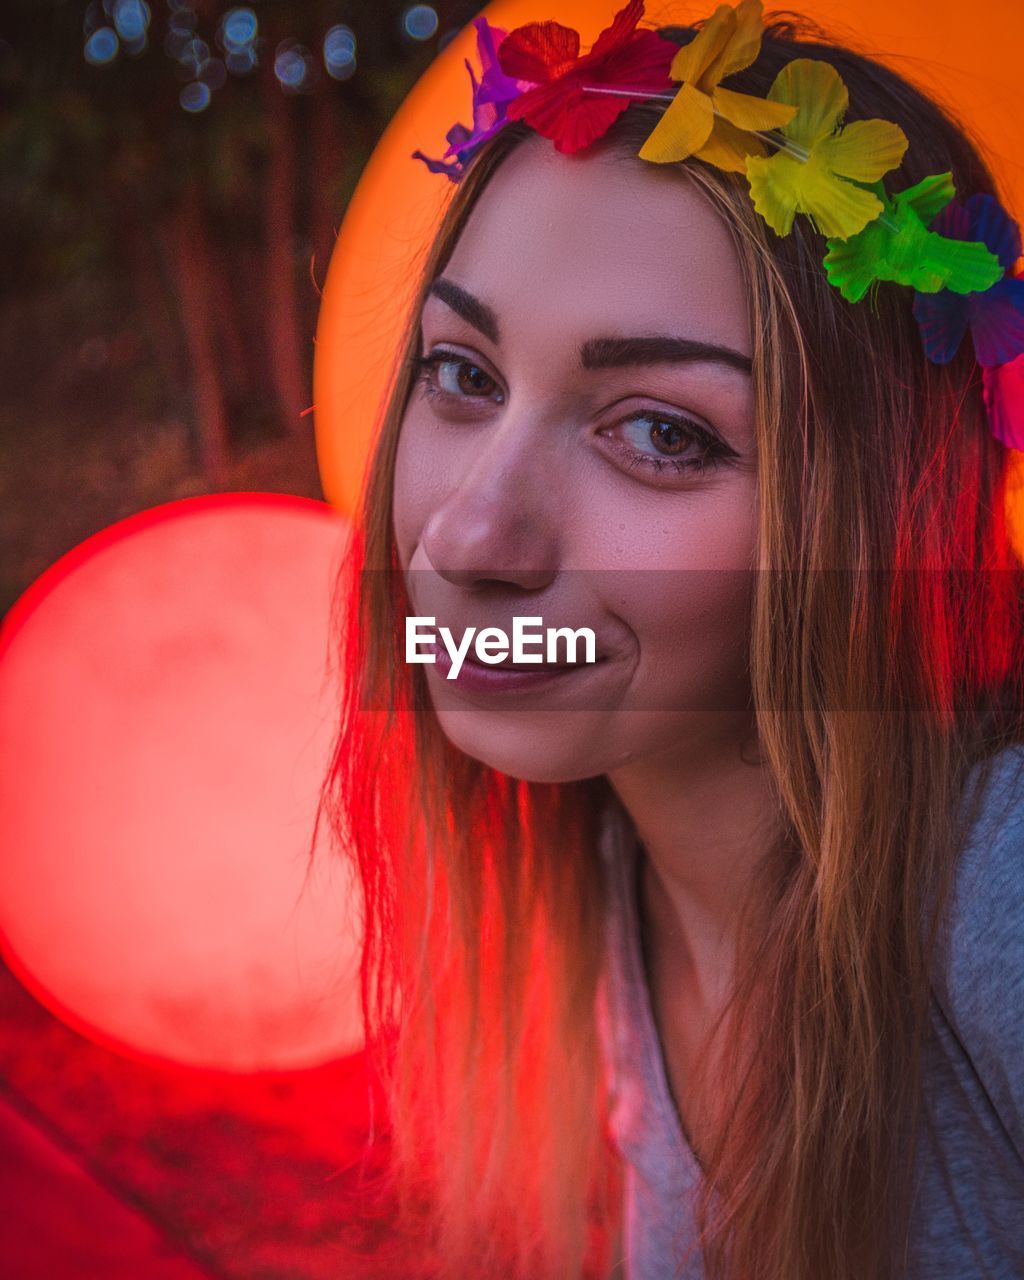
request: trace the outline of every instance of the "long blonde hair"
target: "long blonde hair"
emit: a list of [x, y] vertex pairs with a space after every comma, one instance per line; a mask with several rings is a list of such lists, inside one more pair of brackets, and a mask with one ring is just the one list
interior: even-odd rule
[[[758, 1056], [726, 1055], [733, 1107], [707, 1155], [698, 1218], [707, 1275], [762, 1280], [865, 1280], [899, 1274], [910, 1219], [904, 1200], [920, 1101], [920, 1067], [934, 939], [972, 809], [958, 809], [969, 771], [1024, 734], [1024, 592], [1003, 513], [1009, 452], [989, 432], [970, 344], [942, 368], [925, 361], [907, 290], [890, 284], [850, 306], [824, 278], [821, 240], [801, 222], [781, 240], [754, 213], [742, 179], [692, 160], [678, 167], [729, 223], [748, 282], [754, 343], [760, 507], [750, 669], [760, 748], [777, 782], [783, 833], [770, 867], [765, 927], [751, 944], [735, 987], [732, 1026], [757, 1029]], [[374, 1245], [385, 1273], [441, 1277], [496, 1276], [549, 1280], [611, 1276], [621, 1223], [622, 1167], [608, 1133], [608, 1092], [594, 1016], [604, 970], [608, 889], [596, 849], [601, 813], [615, 801], [605, 778], [558, 786], [517, 781], [463, 755], [441, 733], [419, 668], [403, 662], [404, 590], [391, 526], [395, 451], [420, 345], [418, 310], [488, 180], [528, 130], [505, 128], [473, 158], [427, 257], [335, 600], [340, 722], [321, 798], [339, 851], [358, 867], [364, 909], [363, 1008], [380, 1114], [361, 1200], [368, 1223], [389, 1212]], [[894, 73], [780, 19], [767, 24], [760, 59], [730, 83], [760, 96], [792, 56], [820, 57], [836, 65], [850, 89], [851, 118], [896, 120], [911, 140], [900, 183], [951, 169], [959, 192], [995, 191], [992, 178], [961, 128]], [[659, 107], [631, 105], [602, 142], [631, 159], [653, 126]]]

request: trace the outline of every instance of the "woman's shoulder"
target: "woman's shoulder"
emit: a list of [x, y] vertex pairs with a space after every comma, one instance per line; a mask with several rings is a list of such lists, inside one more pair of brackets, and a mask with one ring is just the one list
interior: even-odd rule
[[[984, 790], [978, 794], [978, 806], [960, 851], [945, 924], [941, 931], [934, 981], [935, 996], [986, 1089], [1009, 1127], [1024, 1137], [1024, 744], [1013, 744], [993, 757]], [[968, 779], [964, 802], [973, 801], [975, 790], [987, 771], [976, 765]]]
[[991, 968], [987, 961], [1017, 953], [1024, 978], [1024, 742], [1005, 747], [991, 761], [988, 771], [977, 764], [969, 775], [963, 804], [974, 803], [976, 789], [984, 779], [985, 788], [977, 797], [977, 807], [958, 858], [948, 917], [948, 945], [951, 964], [956, 961], [956, 977], [962, 987], [972, 976], [990, 976]]

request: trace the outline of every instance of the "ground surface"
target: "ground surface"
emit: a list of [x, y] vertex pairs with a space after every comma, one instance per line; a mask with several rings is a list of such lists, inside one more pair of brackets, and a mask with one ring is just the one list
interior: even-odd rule
[[0, 966], [0, 1256], [8, 1280], [351, 1280], [383, 1276], [372, 1241], [364, 1233], [354, 1245], [345, 1229], [356, 1160], [367, 1132], [366, 1071], [361, 1053], [314, 1070], [235, 1077], [140, 1062], [101, 1047], [72, 1031], [40, 1005], [5, 967]]

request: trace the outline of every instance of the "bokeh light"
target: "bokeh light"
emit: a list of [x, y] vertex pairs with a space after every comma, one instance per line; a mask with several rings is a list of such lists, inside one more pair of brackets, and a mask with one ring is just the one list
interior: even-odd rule
[[416, 40], [427, 40], [435, 34], [438, 28], [438, 16], [436, 11], [431, 5], [419, 4], [411, 7], [404, 14], [403, 23], [404, 29], [408, 36]]
[[86, 40], [83, 51], [85, 60], [91, 65], [98, 66], [110, 64], [117, 56], [120, 42], [114, 29], [110, 27], [100, 27], [91, 34]]
[[355, 34], [349, 26], [338, 24], [329, 29], [325, 36], [323, 44], [323, 57], [326, 70], [331, 77], [337, 80], [348, 79], [356, 69], [357, 42]]
[[258, 20], [253, 10], [244, 6], [227, 11], [222, 21], [221, 31], [226, 49], [232, 52], [241, 52], [255, 40], [258, 32]]
[[188, 41], [182, 48], [177, 58], [181, 64], [197, 76], [210, 57], [211, 53], [209, 45], [203, 40], [196, 38]]
[[317, 793], [327, 767], [334, 720], [333, 687], [326, 675], [331, 589], [350, 526], [322, 502], [276, 494], [229, 493], [168, 503], [119, 522], [87, 540], [38, 578], [9, 613], [0, 632], [0, 815], [0, 951], [28, 989], [68, 1024], [113, 1048], [202, 1067], [245, 1071], [309, 1066], [358, 1050], [361, 1040], [356, 969], [358, 930], [349, 865], [331, 851], [323, 827], [312, 867], [307, 859]]
[[200, 81], [195, 81], [183, 87], [179, 95], [179, 101], [182, 108], [189, 113], [198, 113], [206, 109], [211, 99], [211, 91], [208, 85]]
[[274, 72], [282, 87], [293, 92], [301, 91], [308, 86], [310, 63], [310, 56], [307, 49], [293, 41], [284, 41], [278, 46], [274, 62]]
[[149, 7], [144, 0], [118, 0], [113, 9], [113, 21], [118, 34], [126, 43], [135, 43], [144, 39], [150, 23], [151, 15]]

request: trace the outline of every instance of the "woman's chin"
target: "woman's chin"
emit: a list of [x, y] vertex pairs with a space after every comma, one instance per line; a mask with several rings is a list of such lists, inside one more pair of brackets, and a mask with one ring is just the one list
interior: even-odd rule
[[465, 754], [511, 777], [538, 783], [568, 783], [603, 774], [613, 763], [615, 757], [607, 752], [607, 731], [598, 734], [593, 723], [599, 712], [531, 711], [498, 715], [477, 709], [455, 710], [438, 710], [438, 721], [446, 737]]

